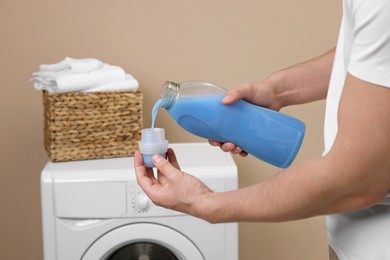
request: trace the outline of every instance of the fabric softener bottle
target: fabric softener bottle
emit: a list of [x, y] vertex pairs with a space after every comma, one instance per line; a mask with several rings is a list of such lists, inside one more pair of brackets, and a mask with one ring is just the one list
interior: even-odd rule
[[173, 119], [184, 129], [191, 133], [201, 137], [225, 143], [229, 142], [233, 143], [257, 158], [278, 167], [285, 168], [289, 166], [295, 158], [303, 140], [305, 129], [304, 123], [288, 115], [252, 104], [241, 99], [235, 103], [230, 105], [226, 105], [222, 103], [222, 99], [227, 91], [223, 88], [206, 82], [192, 81], [188, 81], [181, 83], [176, 83], [167, 81], [162, 87], [161, 92], [161, 98], [156, 104], [161, 107], [165, 108]]

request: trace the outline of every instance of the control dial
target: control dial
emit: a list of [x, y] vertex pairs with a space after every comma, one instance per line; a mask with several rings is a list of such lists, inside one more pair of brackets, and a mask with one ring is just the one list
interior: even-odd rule
[[133, 205], [135, 209], [141, 211], [139, 212], [144, 212], [148, 210], [151, 206], [151, 202], [148, 197], [144, 194], [139, 194], [134, 198]]

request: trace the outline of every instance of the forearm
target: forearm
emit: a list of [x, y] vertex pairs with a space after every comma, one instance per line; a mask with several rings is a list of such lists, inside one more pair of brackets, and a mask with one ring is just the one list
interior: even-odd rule
[[[200, 216], [213, 223], [244, 221], [277, 222], [294, 220], [308, 218], [314, 216], [331, 214], [349, 211], [370, 206], [380, 201], [386, 194], [386, 188], [373, 189], [369, 187], [367, 179], [363, 178], [346, 179], [345, 172], [341, 170], [342, 164], [333, 164], [329, 158], [324, 157], [303, 163], [292, 167], [274, 176], [268, 180], [242, 189], [221, 193], [214, 193], [209, 201], [212, 205], [207, 212], [203, 212]], [[329, 173], [333, 171], [333, 175]]]
[[214, 207], [214, 211], [205, 212], [205, 218], [211, 222], [215, 223], [237, 221], [250, 221], [273, 222], [286, 221], [306, 218], [320, 214], [326, 214], [329, 212], [323, 212], [322, 208], [332, 211], [326, 205], [332, 206], [332, 201], [331, 196], [325, 196], [329, 191], [324, 191], [318, 179], [319, 171], [323, 171], [321, 167], [320, 159], [294, 166], [274, 176], [268, 180], [254, 185], [237, 190], [223, 193], [215, 193], [213, 198], [210, 199]]
[[273, 88], [274, 92], [282, 106], [283, 107], [291, 105], [301, 104], [319, 100], [326, 98], [329, 83], [334, 60], [335, 49], [333, 49], [323, 55], [307, 62], [293, 66], [277, 72], [269, 76], [264, 82]]

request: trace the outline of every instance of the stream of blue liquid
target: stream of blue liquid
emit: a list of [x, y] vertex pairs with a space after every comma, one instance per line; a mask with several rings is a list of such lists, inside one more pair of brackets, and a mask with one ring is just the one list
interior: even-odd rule
[[155, 104], [152, 110], [152, 123], [151, 128], [154, 128], [156, 116], [157, 116], [158, 110], [162, 101], [162, 99], [159, 99]]

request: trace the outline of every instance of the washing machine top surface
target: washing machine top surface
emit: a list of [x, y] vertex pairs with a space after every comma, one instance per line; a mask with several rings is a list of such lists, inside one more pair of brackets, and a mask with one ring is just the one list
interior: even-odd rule
[[[77, 180], [84, 181], [108, 181], [123, 180], [135, 180], [134, 163], [133, 157], [120, 157], [122, 158], [99, 159], [78, 161], [47, 163], [43, 171], [55, 173], [51, 177], [58, 181], [73, 181]], [[170, 144], [169, 146], [174, 149], [177, 158], [180, 165], [183, 170], [201, 179], [214, 178], [226, 178], [226, 171], [214, 171], [212, 176], [208, 176], [204, 169], [227, 168], [237, 168], [233, 160], [229, 154], [223, 152], [218, 148], [212, 147], [207, 143], [181, 143], [177, 144]]]
[[[55, 216], [62, 218], [110, 218], [147, 217], [157, 217], [181, 214], [180, 213], [155, 206], [144, 193], [137, 183], [133, 163], [133, 157], [125, 157], [121, 158], [103, 159], [54, 163], [48, 163], [42, 173], [42, 183], [48, 183], [53, 186], [54, 208]], [[175, 151], [182, 170], [192, 174], [201, 180], [213, 190], [217, 192], [235, 189], [237, 185], [236, 167], [230, 155], [223, 152], [205, 143], [192, 143], [190, 144], [172, 144], [171, 146]]]

